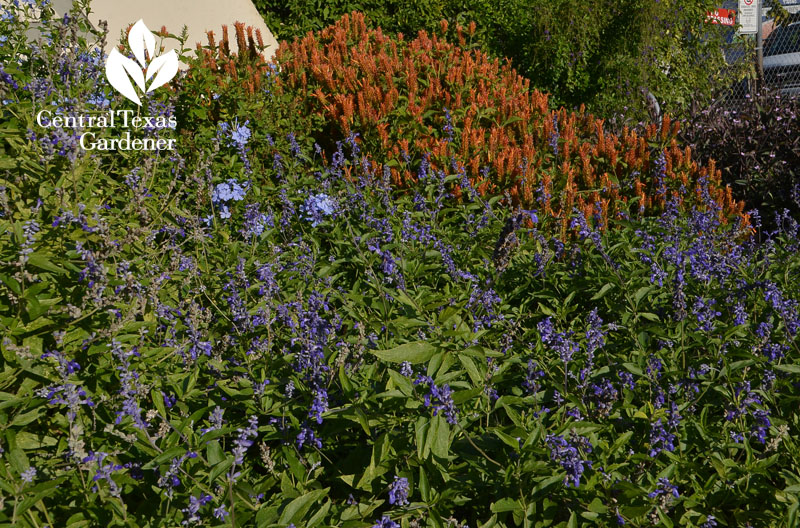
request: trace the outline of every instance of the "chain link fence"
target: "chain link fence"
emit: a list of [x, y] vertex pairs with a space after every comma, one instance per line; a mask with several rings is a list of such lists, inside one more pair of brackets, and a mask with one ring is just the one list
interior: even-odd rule
[[769, 27], [769, 23], [765, 24], [768, 31], [763, 41], [763, 64], [764, 82], [766, 89], [779, 90], [782, 95], [800, 95], [800, 20], [793, 17], [791, 21], [774, 28]]
[[718, 102], [733, 103], [744, 100], [748, 95], [757, 91], [757, 53], [755, 35], [736, 35], [735, 30], [731, 29], [728, 41], [723, 51], [729, 71], [722, 74], [722, 79], [736, 79], [732, 84], [720, 86], [718, 96], [714, 99]]
[[741, 101], [758, 92], [760, 88], [779, 92], [783, 95], [800, 96], [800, 0], [782, 0], [783, 8], [791, 16], [777, 23], [770, 13], [770, 7], [762, 7], [762, 27], [760, 44], [763, 52], [763, 57], [760, 65], [757, 51], [759, 42], [756, 35], [738, 35], [732, 30], [724, 51], [727, 63], [738, 80], [732, 85], [722, 87], [716, 101], [735, 105], [736, 101]]

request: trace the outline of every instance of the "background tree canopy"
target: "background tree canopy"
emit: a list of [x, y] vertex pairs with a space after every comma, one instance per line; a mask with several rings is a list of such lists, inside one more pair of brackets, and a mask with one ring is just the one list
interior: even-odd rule
[[331, 24], [344, 14], [354, 10], [364, 12], [371, 24], [389, 32], [414, 37], [419, 30], [436, 31], [442, 19], [465, 26], [475, 20], [477, 30], [470, 43], [493, 56], [510, 59], [517, 71], [530, 80], [533, 87], [549, 92], [554, 103], [571, 106], [585, 103], [592, 112], [609, 117], [617, 113], [641, 117], [646, 114], [646, 90], [653, 92], [664, 110], [678, 114], [694, 101], [701, 105], [708, 102], [715, 92], [724, 90], [752, 70], [752, 65], [743, 60], [732, 66], [726, 64], [724, 50], [734, 47], [743, 50], [752, 45], [747, 39], [735, 38], [731, 28], [705, 23], [705, 12], [720, 6], [713, 0], [602, 0], [595, 2], [577, 2], [573, 0], [477, 0], [467, 4], [454, 0], [379, 1], [375, 0], [293, 0], [278, 4], [264, 0], [256, 0], [256, 5], [279, 40], [291, 39]]

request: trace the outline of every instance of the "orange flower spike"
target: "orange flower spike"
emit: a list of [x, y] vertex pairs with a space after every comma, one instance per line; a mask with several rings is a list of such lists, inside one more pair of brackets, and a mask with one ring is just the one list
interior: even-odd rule
[[523, 202], [526, 207], [530, 207], [533, 203], [533, 191], [532, 187], [529, 183], [525, 182], [523, 186]]
[[597, 144], [597, 148], [600, 153], [605, 152], [605, 138], [602, 124], [602, 120], [597, 120], [595, 124], [596, 128], [597, 137], [598, 137]]
[[681, 126], [680, 121], [674, 121], [672, 124], [671, 136], [676, 137], [678, 134], [680, 130]]
[[237, 48], [238, 48], [237, 53], [240, 58], [244, 58], [247, 53], [247, 42], [245, 37], [244, 28], [244, 23], [240, 22], [235, 22], [234, 26], [236, 34]]
[[726, 210], [728, 210], [732, 209], [734, 201], [733, 202], [732, 194], [732, 190], [730, 186], [728, 185], [725, 190], [725, 206]]
[[587, 224], [591, 225], [591, 220], [593, 215], [594, 209], [594, 203], [590, 201], [590, 202], [586, 203], [583, 209], [583, 211], [584, 217], [587, 223]]
[[469, 162], [470, 168], [470, 173], [473, 178], [477, 178], [479, 174], [479, 169], [480, 159], [477, 157], [472, 157]]
[[[708, 169], [706, 173], [707, 176], [708, 174], [709, 180], [713, 179], [714, 173], [715, 175], [716, 168], [715, 164], [716, 164], [715, 160], [713, 158], [709, 160]], [[701, 171], [701, 176], [704, 176], [703, 171]]]
[[601, 200], [602, 212], [601, 211], [602, 227], [602, 231], [605, 231], [608, 225], [608, 220], [609, 208], [610, 200], [606, 198]]
[[661, 132], [661, 141], [666, 141], [670, 131], [670, 126], [671, 122], [669, 114], [665, 114], [662, 118], [661, 129], [660, 134]]

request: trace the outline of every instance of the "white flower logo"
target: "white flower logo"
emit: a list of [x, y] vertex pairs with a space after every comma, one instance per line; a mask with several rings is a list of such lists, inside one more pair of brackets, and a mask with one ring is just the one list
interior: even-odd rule
[[[138, 63], [123, 55], [115, 48], [111, 52], [106, 62], [106, 75], [109, 82], [118, 92], [138, 105], [141, 105], [141, 101], [130, 79], [130, 77], [143, 93], [148, 93], [170, 81], [176, 74], [178, 70], [178, 56], [174, 49], [155, 57], [156, 39], [140, 18], [130, 30], [128, 37], [129, 46], [136, 58]], [[156, 76], [146, 89], [145, 82]], [[150, 63], [145, 62], [149, 57]]]

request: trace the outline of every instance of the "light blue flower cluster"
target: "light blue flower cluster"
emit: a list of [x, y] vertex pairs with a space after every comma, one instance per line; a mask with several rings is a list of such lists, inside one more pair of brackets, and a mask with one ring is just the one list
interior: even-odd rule
[[229, 145], [241, 149], [246, 146], [251, 136], [251, 131], [248, 126], [249, 124], [249, 119], [240, 125], [237, 117], [233, 123], [223, 122], [219, 122], [219, 132], [221, 136], [228, 136]]
[[228, 179], [227, 182], [217, 184], [212, 191], [212, 201], [216, 209], [218, 209], [221, 218], [225, 219], [230, 218], [231, 214], [226, 202], [235, 201], [242, 201], [247, 193], [247, 184], [241, 185], [234, 179]]
[[334, 199], [323, 193], [319, 193], [308, 198], [300, 208], [305, 215], [305, 219], [311, 222], [312, 227], [319, 225], [324, 219], [323, 217], [333, 215], [337, 209], [337, 204]]

